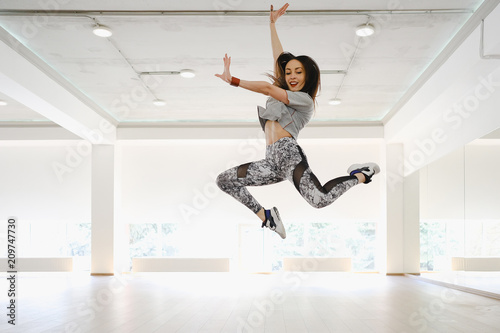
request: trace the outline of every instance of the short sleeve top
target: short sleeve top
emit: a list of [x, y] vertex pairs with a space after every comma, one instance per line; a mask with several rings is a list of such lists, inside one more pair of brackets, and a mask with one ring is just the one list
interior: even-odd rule
[[286, 90], [289, 102], [288, 105], [269, 96], [265, 108], [258, 105], [258, 117], [264, 131], [267, 120], [278, 121], [280, 125], [296, 139], [297, 139], [299, 131], [305, 127], [312, 117], [314, 112], [314, 103], [312, 98], [309, 94], [300, 91], [296, 92]]

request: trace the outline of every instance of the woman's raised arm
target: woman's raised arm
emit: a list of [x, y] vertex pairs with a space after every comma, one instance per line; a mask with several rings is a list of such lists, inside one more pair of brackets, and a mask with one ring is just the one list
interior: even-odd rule
[[273, 6], [271, 4], [270, 15], [270, 22], [271, 42], [273, 54], [274, 64], [274, 74], [277, 78], [278, 72], [276, 66], [277, 59], [282, 52], [283, 54], [283, 48], [279, 39], [275, 25], [275, 23], [286, 11], [289, 5], [287, 2], [283, 7], [276, 11], [273, 10]]
[[223, 59], [224, 65], [224, 70], [222, 74], [215, 74], [215, 76], [234, 86], [238, 86], [245, 89], [253, 92], [260, 93], [265, 95], [270, 96], [286, 104], [289, 104], [288, 96], [286, 90], [276, 86], [264, 81], [251, 81], [241, 80], [232, 76], [230, 72], [231, 57], [228, 57], [226, 53]]

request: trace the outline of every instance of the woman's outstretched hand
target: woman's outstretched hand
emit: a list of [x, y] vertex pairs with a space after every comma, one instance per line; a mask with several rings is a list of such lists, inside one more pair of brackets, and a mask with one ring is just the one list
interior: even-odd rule
[[276, 11], [273, 10], [273, 5], [271, 5], [270, 14], [270, 21], [271, 23], [275, 23], [278, 19], [280, 17], [285, 13], [289, 5], [287, 2], [285, 5], [278, 10]]
[[214, 75], [229, 83], [231, 83], [231, 79], [232, 77], [230, 73], [230, 69], [231, 57], [228, 57], [226, 53], [224, 59], [223, 57], [224, 65], [224, 70], [222, 74], [216, 74]]

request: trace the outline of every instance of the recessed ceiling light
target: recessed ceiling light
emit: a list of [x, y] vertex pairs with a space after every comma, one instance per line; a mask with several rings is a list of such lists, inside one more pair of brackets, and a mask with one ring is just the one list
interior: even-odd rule
[[195, 77], [195, 72], [193, 70], [189, 69], [183, 69], [181, 70], [180, 71], [180, 75], [185, 78], [191, 78]]
[[336, 98], [331, 99], [328, 103], [330, 104], [328, 105], [337, 105], [341, 104], [341, 100]]
[[8, 103], [6, 101], [0, 100], [0, 106], [6, 106]]
[[158, 99], [154, 100], [153, 99], [153, 104], [156, 106], [165, 106], [166, 104], [166, 102], [162, 100]]
[[110, 37], [112, 34], [112, 32], [110, 28], [102, 25], [96, 25], [93, 30], [93, 33], [97, 36], [107, 38], [105, 37]]
[[363, 37], [371, 36], [375, 31], [374, 27], [372, 25], [368, 24], [364, 24], [359, 26], [356, 28], [356, 35]]

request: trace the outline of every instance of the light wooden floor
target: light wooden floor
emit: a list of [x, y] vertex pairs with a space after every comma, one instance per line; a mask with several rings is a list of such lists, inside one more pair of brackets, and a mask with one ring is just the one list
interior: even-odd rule
[[144, 332], [308, 332], [314, 333], [329, 332], [378, 332], [382, 333], [429, 332], [500, 333], [500, 301], [449, 289], [402, 276], [385, 276], [374, 274], [319, 273], [297, 273], [267, 275], [226, 273], [178, 273], [139, 275], [126, 275], [114, 277], [94, 277], [71, 274], [20, 274], [17, 289], [18, 293], [17, 324], [14, 330], [6, 322], [7, 287], [3, 273], [0, 286], [2, 298], [0, 332], [111, 332], [115, 333]]

